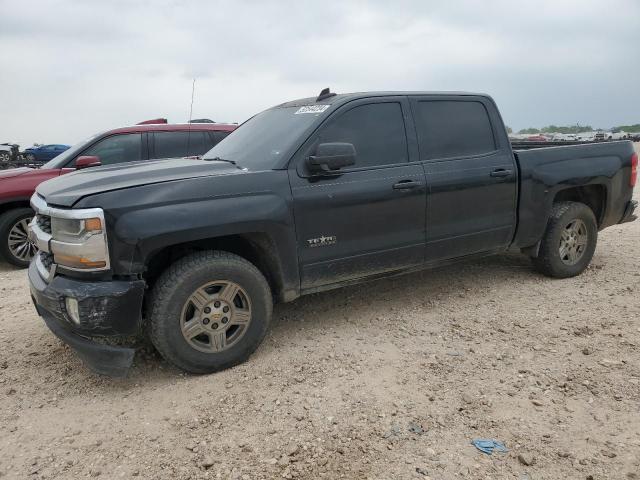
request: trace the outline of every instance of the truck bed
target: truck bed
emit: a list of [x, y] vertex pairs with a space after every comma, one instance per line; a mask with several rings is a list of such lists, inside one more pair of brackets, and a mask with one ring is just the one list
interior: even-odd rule
[[611, 141], [598, 143], [591, 142], [573, 145], [526, 149], [514, 149], [514, 154], [520, 170], [518, 203], [518, 228], [514, 241], [514, 246], [525, 247], [533, 245], [540, 239], [545, 230], [548, 216], [555, 198], [560, 191], [573, 188], [578, 184], [585, 192], [604, 195], [604, 208], [597, 220], [601, 229], [619, 222], [624, 214], [627, 204], [631, 199], [633, 190], [629, 183], [631, 168], [631, 158], [634, 153], [633, 143], [629, 141]]

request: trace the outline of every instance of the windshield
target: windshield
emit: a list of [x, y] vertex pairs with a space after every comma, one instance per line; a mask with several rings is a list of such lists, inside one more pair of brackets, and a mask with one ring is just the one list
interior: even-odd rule
[[204, 155], [204, 159], [212, 160], [216, 158], [233, 161], [240, 167], [252, 170], [262, 170], [274, 168], [285, 156], [294, 154], [291, 150], [301, 142], [301, 135], [312, 126], [329, 106], [325, 105], [313, 105], [314, 108], [297, 106], [268, 109], [258, 114], [247, 121]]
[[104, 133], [98, 133], [88, 138], [83, 141], [78, 143], [55, 157], [48, 162], [43, 165], [39, 168], [46, 169], [55, 169], [64, 168], [70, 159], [71, 159], [79, 153], [91, 142]]

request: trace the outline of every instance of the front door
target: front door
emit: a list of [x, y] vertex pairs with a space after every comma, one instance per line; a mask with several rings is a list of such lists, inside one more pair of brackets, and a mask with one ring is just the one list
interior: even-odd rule
[[[418, 158], [414, 135], [407, 139], [407, 132], [413, 132], [407, 97], [385, 97], [359, 100], [344, 105], [327, 120], [304, 146], [289, 171], [292, 188], [300, 265], [302, 290], [307, 290], [422, 264], [424, 260], [426, 194], [424, 172], [421, 163], [409, 163]], [[313, 177], [306, 168], [306, 160], [319, 143], [346, 142], [354, 145], [356, 152], [356, 165], [342, 169], [336, 176]]]

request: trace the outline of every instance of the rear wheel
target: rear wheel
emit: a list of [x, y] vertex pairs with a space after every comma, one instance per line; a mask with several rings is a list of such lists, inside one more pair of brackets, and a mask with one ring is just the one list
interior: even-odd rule
[[6, 212], [0, 216], [0, 255], [8, 262], [19, 267], [26, 268], [37, 251], [35, 245], [28, 239], [28, 225], [35, 213], [29, 208], [20, 208]]
[[540, 247], [538, 257], [532, 260], [537, 270], [548, 276], [559, 278], [565, 278], [575, 276], [583, 272], [589, 264], [596, 249], [598, 229], [596, 220], [592, 210], [587, 205], [577, 202], [561, 202], [554, 205]]
[[272, 310], [272, 300], [270, 288], [262, 273], [251, 263], [236, 255], [219, 251], [207, 251], [192, 254], [177, 261], [164, 272], [154, 286], [149, 301], [150, 337], [155, 347], [167, 361], [184, 370], [193, 373], [209, 373], [224, 369], [245, 361], [255, 350], [263, 340], [270, 322]]

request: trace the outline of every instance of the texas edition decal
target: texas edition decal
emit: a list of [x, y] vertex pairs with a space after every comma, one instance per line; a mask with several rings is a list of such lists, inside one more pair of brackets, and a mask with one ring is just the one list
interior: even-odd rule
[[336, 236], [326, 236], [322, 236], [317, 238], [307, 239], [308, 246], [312, 248], [332, 245], [336, 244], [337, 240]]

